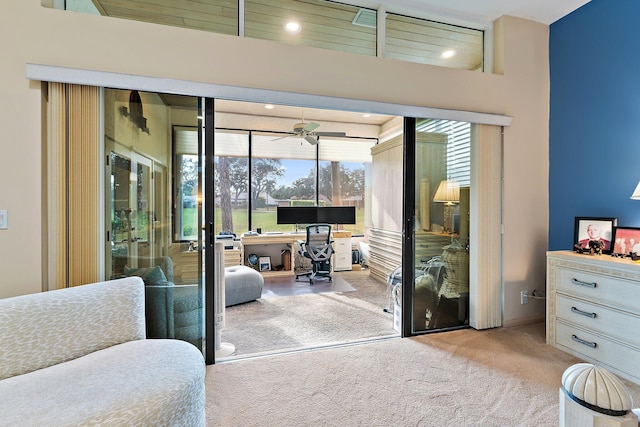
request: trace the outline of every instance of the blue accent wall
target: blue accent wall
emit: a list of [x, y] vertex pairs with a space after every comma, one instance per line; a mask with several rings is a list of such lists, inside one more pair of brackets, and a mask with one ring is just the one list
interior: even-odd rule
[[630, 200], [630, 196], [640, 180], [640, 2], [625, 0], [593, 0], [550, 26], [550, 67], [549, 188], [549, 250], [572, 249], [575, 217], [617, 217], [619, 226], [640, 227], [640, 201]]

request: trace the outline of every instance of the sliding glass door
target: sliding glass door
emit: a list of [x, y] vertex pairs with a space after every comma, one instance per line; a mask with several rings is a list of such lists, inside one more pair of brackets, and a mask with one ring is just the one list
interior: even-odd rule
[[106, 160], [105, 187], [105, 210], [107, 233], [105, 269], [108, 278], [139, 276], [145, 282], [147, 337], [179, 339], [190, 342], [203, 351], [204, 341], [203, 289], [204, 285], [202, 217], [202, 164], [199, 131], [193, 141], [177, 139], [175, 130], [177, 125], [192, 125], [198, 129], [198, 98], [124, 90], [104, 89], [104, 135]]
[[[469, 322], [469, 240], [471, 179], [470, 162], [471, 127], [469, 123], [443, 120], [406, 118], [405, 123], [405, 188], [403, 259], [402, 277], [411, 278], [402, 282], [410, 285], [410, 289], [404, 289], [403, 307], [409, 307], [403, 314], [403, 331], [405, 336], [428, 331], [465, 327]], [[399, 297], [400, 293], [398, 287], [395, 293]]]

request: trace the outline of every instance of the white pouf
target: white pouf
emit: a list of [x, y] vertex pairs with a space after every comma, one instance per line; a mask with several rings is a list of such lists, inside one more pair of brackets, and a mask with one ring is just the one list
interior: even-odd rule
[[264, 284], [264, 280], [261, 274], [250, 267], [237, 265], [239, 266], [230, 266], [225, 268], [225, 306], [230, 306], [256, 300], [261, 297]]
[[638, 427], [638, 416], [631, 409], [633, 404], [631, 396], [627, 388], [619, 378], [604, 368], [588, 363], [580, 363], [569, 367], [562, 375], [562, 386], [559, 391], [559, 403], [560, 427], [575, 427], [604, 426], [619, 427]]

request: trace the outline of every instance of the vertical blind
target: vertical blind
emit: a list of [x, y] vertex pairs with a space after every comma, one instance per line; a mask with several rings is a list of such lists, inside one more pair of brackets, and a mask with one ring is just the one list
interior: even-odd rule
[[447, 172], [448, 178], [453, 180], [459, 182], [461, 187], [469, 187], [471, 183], [471, 171], [470, 173], [471, 151], [470, 147], [471, 141], [471, 125], [467, 122], [444, 120], [428, 119], [416, 126], [417, 131], [442, 133], [447, 135], [447, 148], [446, 152]]
[[49, 290], [95, 282], [101, 279], [101, 208], [100, 167], [100, 105], [99, 88], [95, 87], [56, 83], [49, 83], [47, 155], [48, 159], [47, 191], [48, 199], [47, 213], [48, 217], [48, 272], [47, 277]]

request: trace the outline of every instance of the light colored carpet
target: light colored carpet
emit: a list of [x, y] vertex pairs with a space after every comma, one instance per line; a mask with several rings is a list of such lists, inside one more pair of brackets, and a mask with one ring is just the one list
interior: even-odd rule
[[[545, 344], [543, 324], [478, 331], [470, 329], [434, 334], [408, 339], [395, 338], [350, 346], [228, 362], [207, 367], [206, 389], [207, 395], [206, 406], [208, 425], [215, 426], [522, 426], [558, 426], [558, 391], [563, 371], [580, 360]], [[631, 389], [636, 406], [640, 406], [640, 386], [627, 383]]]
[[[384, 312], [386, 284], [370, 278], [367, 271], [335, 274], [334, 282], [345, 282], [348, 286], [341, 289], [356, 289], [348, 292], [329, 292], [314, 294], [304, 294], [282, 297], [265, 297], [256, 301], [226, 308], [226, 324], [221, 333], [221, 341], [233, 344], [236, 349], [231, 358], [241, 357], [251, 354], [304, 348], [310, 346], [319, 346], [339, 342], [350, 342], [368, 338], [397, 335], [393, 327], [393, 314]], [[320, 280], [314, 287], [323, 290]], [[296, 288], [299, 283], [293, 284]]]

